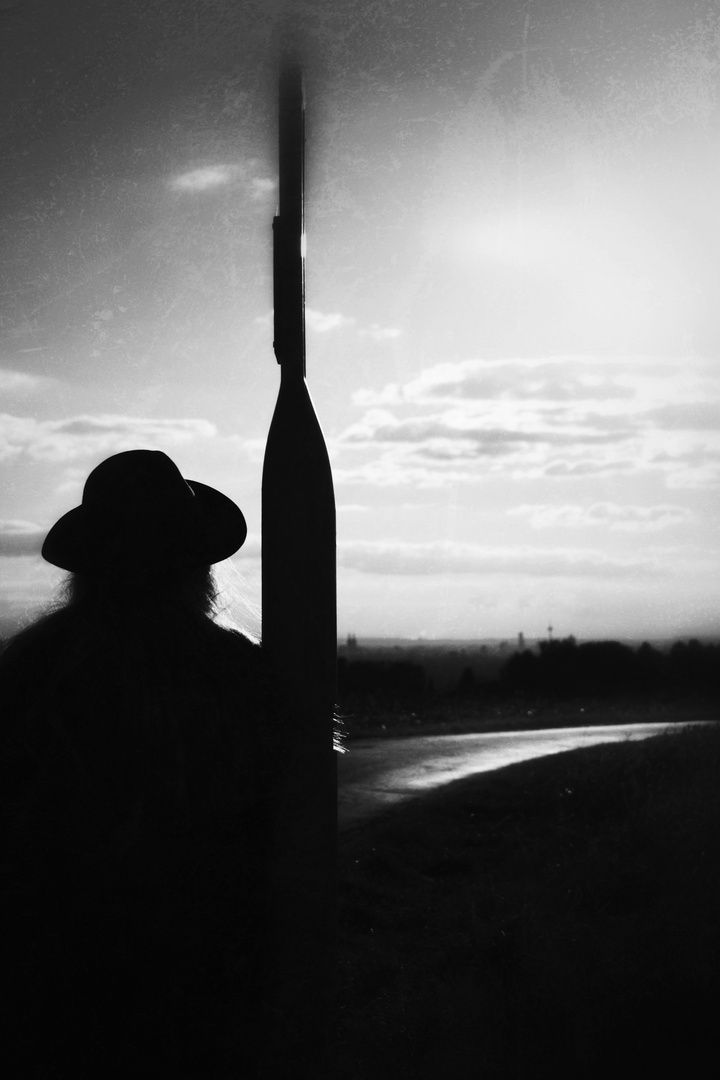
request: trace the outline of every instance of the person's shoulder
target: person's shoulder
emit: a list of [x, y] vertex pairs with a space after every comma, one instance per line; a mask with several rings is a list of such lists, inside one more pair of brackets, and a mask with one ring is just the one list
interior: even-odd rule
[[61, 612], [54, 612], [41, 617], [19, 631], [8, 640], [0, 654], [0, 736], [3, 747], [3, 756], [22, 730], [28, 732], [24, 725], [28, 717], [51, 700], [53, 688], [67, 667], [68, 643], [72, 637]]
[[218, 646], [224, 648], [228, 651], [238, 653], [250, 657], [260, 658], [261, 648], [260, 642], [249, 634], [240, 630], [224, 626], [216, 623], [212, 623], [212, 633]]
[[20, 670], [28, 664], [33, 665], [51, 653], [55, 647], [66, 639], [67, 621], [61, 609], [42, 616], [19, 631], [5, 642], [0, 653], [0, 671], [3, 675]]
[[260, 679], [263, 668], [263, 654], [260, 643], [256, 639], [240, 630], [212, 623], [206, 641], [207, 655], [210, 656], [213, 667], [219, 664], [230, 671], [241, 673], [246, 677], [250, 675]]

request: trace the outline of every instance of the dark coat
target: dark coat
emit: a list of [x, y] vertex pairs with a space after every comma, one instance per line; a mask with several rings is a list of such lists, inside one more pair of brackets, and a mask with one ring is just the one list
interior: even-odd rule
[[252, 1075], [262, 932], [262, 901], [273, 752], [263, 720], [265, 691], [260, 646], [239, 633], [221, 628], [206, 617], [162, 609], [111, 617], [71, 605], [38, 622], [11, 642], [0, 659], [0, 805], [9, 846], [3, 872], [5, 895], [4, 972], [10, 976], [11, 1008], [5, 1015], [11, 1043], [3, 1036], [3, 1059], [18, 1062], [13, 1078], [210, 1077]]

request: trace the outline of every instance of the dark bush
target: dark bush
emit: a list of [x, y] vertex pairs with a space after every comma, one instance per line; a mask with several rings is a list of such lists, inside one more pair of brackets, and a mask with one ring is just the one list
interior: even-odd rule
[[565, 696], [590, 695], [594, 697], [607, 698], [630, 693], [648, 695], [678, 693], [686, 695], [716, 693], [720, 688], [720, 645], [703, 645], [696, 640], [675, 643], [668, 652], [662, 652], [645, 642], [637, 650], [616, 641], [589, 642], [578, 645], [573, 637], [564, 640], [541, 642], [538, 654], [528, 651], [514, 654], [505, 664], [502, 674], [502, 684], [509, 690]]
[[342, 656], [338, 662], [338, 695], [341, 702], [348, 696], [371, 697], [380, 697], [391, 700], [405, 699], [424, 695], [426, 691], [426, 676], [422, 666], [408, 661], [357, 661], [349, 662]]

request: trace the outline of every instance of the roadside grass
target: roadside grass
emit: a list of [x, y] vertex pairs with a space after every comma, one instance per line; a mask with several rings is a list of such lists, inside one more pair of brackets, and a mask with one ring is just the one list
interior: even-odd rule
[[717, 1069], [720, 932], [720, 724], [622, 744], [609, 744], [553, 755], [462, 780], [386, 812], [385, 816], [339, 837], [339, 1010], [335, 1071], [338, 1080], [427, 1080], [444, 1077], [534, 1080], [545, 1077], [710, 1077]]

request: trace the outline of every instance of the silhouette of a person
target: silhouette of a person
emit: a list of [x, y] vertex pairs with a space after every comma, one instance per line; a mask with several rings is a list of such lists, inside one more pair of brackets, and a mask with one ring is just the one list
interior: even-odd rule
[[5, 871], [4, 965], [11, 995], [3, 1057], [17, 1064], [13, 1077], [208, 1077], [252, 1074], [266, 829], [267, 785], [272, 755], [263, 721], [265, 689], [260, 646], [244, 634], [219, 626], [212, 618], [216, 593], [211, 566], [236, 552], [247, 537], [242, 511], [219, 491], [183, 477], [169, 457], [159, 451], [135, 450], [109, 457], [88, 475], [81, 505], [63, 516], [48, 533], [42, 552], [47, 561], [70, 572], [63, 603], [11, 639], [0, 659], [0, 796], [9, 856]]

